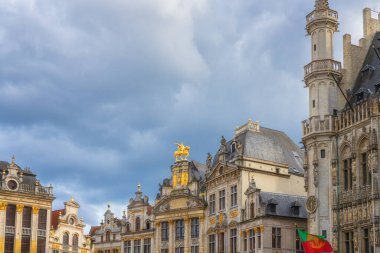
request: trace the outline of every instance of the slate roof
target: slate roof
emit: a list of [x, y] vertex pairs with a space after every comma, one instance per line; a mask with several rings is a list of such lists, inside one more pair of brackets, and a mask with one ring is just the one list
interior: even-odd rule
[[[36, 175], [29, 170], [21, 169], [21, 167], [16, 164], [16, 166], [23, 174], [23, 184], [25, 184], [34, 185], [34, 184], [37, 179], [36, 180]], [[4, 161], [0, 161], [0, 170], [1, 174], [4, 170], [7, 170], [7, 168], [10, 164], [8, 162]]]
[[55, 210], [51, 212], [51, 226], [55, 229], [57, 229], [59, 221], [59, 214], [60, 212], [62, 216], [63, 215], [65, 214], [65, 209], [61, 209], [59, 210]]
[[[376, 53], [372, 46], [370, 46], [369, 50], [360, 71], [358, 75], [355, 83], [351, 92], [351, 95], [349, 100], [352, 105], [354, 105], [362, 100], [367, 98], [371, 95], [379, 91], [380, 85], [380, 60], [376, 54]], [[372, 43], [380, 56], [380, 32], [377, 32], [375, 35]], [[345, 107], [348, 108], [348, 103]]]
[[[304, 174], [302, 157], [303, 158], [301, 150], [284, 132], [262, 127], [261, 126], [259, 131], [252, 131], [248, 130], [240, 134], [233, 139], [227, 142], [227, 151], [229, 154], [231, 159], [235, 157], [236, 153], [231, 153], [231, 144], [234, 140], [238, 141], [242, 144], [244, 157], [273, 162], [288, 165], [289, 173], [300, 175]], [[213, 165], [215, 165], [219, 159], [217, 154], [214, 158]]]
[[[260, 192], [260, 199], [261, 203], [265, 204], [266, 206], [271, 203], [276, 205], [276, 213], [272, 213], [267, 207], [266, 210], [266, 215], [277, 216], [288, 217], [292, 217], [307, 218], [307, 212], [305, 207], [306, 205], [306, 197], [289, 195], [275, 193], [267, 192]], [[292, 206], [300, 206], [299, 215], [294, 215], [292, 211]]]

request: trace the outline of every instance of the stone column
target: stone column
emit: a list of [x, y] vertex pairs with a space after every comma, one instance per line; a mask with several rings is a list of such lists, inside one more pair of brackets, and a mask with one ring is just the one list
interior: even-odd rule
[[260, 225], [260, 229], [261, 241], [261, 249], [263, 252], [264, 244], [264, 226], [262, 225]]
[[[50, 225], [49, 227], [50, 222], [48, 221], [51, 221], [51, 209], [48, 209], [47, 212], [46, 230], [45, 247], [45, 252], [49, 252], [49, 241], [50, 229]], [[120, 252], [119, 250], [118, 252]]]
[[14, 244], [15, 242], [14, 248], [14, 252], [17, 253], [21, 253], [21, 247], [22, 229], [22, 221], [23, 211], [24, 205], [20, 204], [17, 204], [16, 207], [16, 212], [15, 231], [15, 235]]
[[37, 237], [38, 223], [38, 219], [39, 207], [33, 206], [32, 209], [32, 218], [31, 235], [31, 240], [30, 249], [30, 253], [36, 253], [37, 251]]
[[189, 223], [190, 219], [186, 217], [184, 220], [184, 227], [185, 225], [184, 232], [185, 232], [184, 235], [184, 253], [189, 253], [190, 241], [191, 234], [190, 227]]
[[168, 221], [169, 223], [169, 240], [168, 244], [169, 249], [169, 253], [174, 253], [175, 239], [175, 232], [176, 234], [175, 227], [175, 222], [172, 220]]
[[5, 240], [5, 235], [6, 217], [6, 213], [7, 203], [5, 202], [0, 202], [0, 251], [1, 253], [4, 252]]
[[258, 235], [259, 229], [258, 227], [254, 227], [254, 231], [255, 235], [254, 239], [255, 241], [255, 249], [254, 249], [256, 253], [258, 252]]
[[203, 217], [199, 217], [199, 253], [204, 253], [205, 245], [206, 247], [205, 243], [206, 233], [204, 230], [204, 219]]
[[161, 229], [160, 224], [161, 226], [160, 222], [156, 222], [156, 229], [155, 227], [156, 234], [156, 238], [155, 243], [156, 253], [160, 253], [161, 237]]

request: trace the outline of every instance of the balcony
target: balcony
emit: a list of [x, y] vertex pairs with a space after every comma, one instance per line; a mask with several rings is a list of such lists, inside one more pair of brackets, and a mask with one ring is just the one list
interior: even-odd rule
[[[379, 198], [379, 193], [377, 187], [376, 187], [372, 191], [372, 189], [371, 185], [363, 185], [365, 186], [360, 186], [351, 190], [341, 190], [339, 196], [339, 204], [342, 205], [350, 204], [353, 202], [357, 202], [368, 201]], [[336, 196], [333, 196], [333, 203], [335, 207], [338, 207], [338, 202]]]
[[336, 116], [327, 116], [323, 117], [315, 116], [317, 117], [312, 117], [302, 122], [303, 136], [304, 137], [305, 137], [311, 134], [320, 133], [331, 132], [336, 131], [336, 126], [337, 126], [336, 122], [337, 118]]
[[13, 226], [6, 226], [5, 229], [5, 234], [15, 234], [15, 227]]
[[53, 187], [49, 186], [51, 187], [36, 186], [27, 184], [21, 184], [19, 190], [20, 192], [33, 193], [38, 195], [42, 195], [53, 196]]
[[24, 228], [23, 226], [22, 231], [22, 235], [29, 236], [31, 235], [31, 228]]
[[38, 229], [37, 232], [37, 236], [42, 237], [46, 237], [46, 230]]
[[308, 26], [313, 22], [320, 20], [325, 20], [326, 18], [332, 21], [333, 22], [338, 23], [338, 12], [328, 9], [326, 10], [316, 10], [307, 15], [306, 20], [307, 20], [307, 24]]
[[326, 60], [317, 60], [312, 62], [304, 67], [304, 73], [306, 85], [308, 85], [308, 81], [311, 76], [316, 74], [323, 73], [332, 73], [337, 75], [340, 76], [342, 75], [342, 67], [341, 62], [329, 59], [324, 59]]

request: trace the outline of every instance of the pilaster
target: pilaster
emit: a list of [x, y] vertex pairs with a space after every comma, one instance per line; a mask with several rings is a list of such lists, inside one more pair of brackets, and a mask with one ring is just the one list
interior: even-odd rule
[[174, 253], [175, 241], [175, 225], [173, 220], [170, 220], [169, 223], [169, 253]]
[[4, 252], [5, 240], [5, 227], [6, 215], [6, 211], [7, 203], [5, 202], [0, 202], [0, 253], [2, 253]]
[[199, 251], [200, 253], [204, 253], [205, 245], [205, 237], [207, 236], [202, 236], [206, 234], [204, 230], [204, 225], [205, 219], [203, 217], [199, 217]]
[[22, 229], [22, 217], [24, 205], [20, 204], [17, 204], [16, 208], [15, 235], [14, 244], [15, 242], [14, 248], [14, 252], [17, 253], [21, 253], [21, 247]]
[[30, 253], [37, 253], [37, 237], [38, 223], [38, 219], [39, 207], [33, 206], [32, 209], [32, 218], [31, 235], [31, 240], [30, 249]]
[[187, 216], [184, 220], [185, 231], [185, 235], [184, 242], [185, 243], [184, 250], [185, 253], [189, 253], [190, 241], [191, 234], [190, 229], [190, 224], [189, 226], [190, 220]]

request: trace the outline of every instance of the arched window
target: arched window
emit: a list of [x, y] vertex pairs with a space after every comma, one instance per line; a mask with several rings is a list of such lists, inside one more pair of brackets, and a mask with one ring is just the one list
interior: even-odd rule
[[135, 231], [140, 231], [140, 219], [138, 216], [135, 221]]
[[62, 240], [63, 245], [69, 245], [69, 233], [67, 232], [66, 231], [63, 235], [63, 242]]
[[151, 229], [151, 223], [148, 219], [146, 222], [146, 228], [147, 230]]
[[109, 242], [111, 237], [111, 233], [112, 232], [108, 231], [106, 233], [106, 242]]
[[72, 239], [72, 243], [73, 247], [78, 247], [78, 235], [76, 234], [74, 234]]
[[126, 226], [126, 232], [130, 232], [131, 230], [130, 223], [127, 223]]

